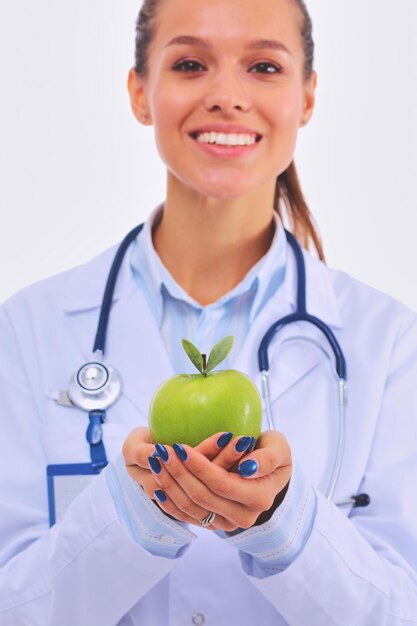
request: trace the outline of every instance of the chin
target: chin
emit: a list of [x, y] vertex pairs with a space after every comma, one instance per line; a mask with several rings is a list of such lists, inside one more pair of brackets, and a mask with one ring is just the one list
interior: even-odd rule
[[201, 181], [201, 183], [194, 186], [195, 190], [203, 195], [221, 200], [234, 200], [246, 196], [254, 191], [256, 186], [252, 184], [248, 179], [244, 180], [239, 180], [227, 178], [223, 178], [221, 179]]

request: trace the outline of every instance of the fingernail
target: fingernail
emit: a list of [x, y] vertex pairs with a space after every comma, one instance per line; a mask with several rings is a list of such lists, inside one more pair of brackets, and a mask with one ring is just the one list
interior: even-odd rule
[[238, 452], [243, 452], [247, 447], [251, 440], [251, 438], [247, 436], [242, 436], [237, 442], [235, 446], [235, 450]]
[[174, 450], [178, 457], [181, 461], [185, 461], [187, 458], [187, 453], [186, 451], [181, 444], [175, 443], [173, 446]]
[[168, 452], [164, 445], [159, 443], [158, 442], [155, 446], [157, 452], [159, 457], [165, 462], [168, 460], [169, 456]]
[[153, 456], [148, 457], [148, 461], [150, 468], [155, 474], [159, 474], [161, 470], [161, 466], [160, 462], [158, 458]]
[[159, 502], [163, 503], [167, 501], [167, 498], [165, 494], [162, 490], [156, 490], [154, 493], [155, 497], [159, 500]]
[[224, 447], [228, 444], [233, 436], [234, 435], [230, 432], [227, 432], [223, 434], [218, 438], [217, 443], [218, 446], [223, 448]]
[[257, 471], [258, 467], [256, 460], [249, 460], [244, 461], [239, 465], [238, 469], [238, 473], [243, 477], [250, 477]]
[[247, 453], [252, 452], [255, 447], [256, 443], [256, 439], [255, 437], [251, 437], [251, 442], [246, 450]]

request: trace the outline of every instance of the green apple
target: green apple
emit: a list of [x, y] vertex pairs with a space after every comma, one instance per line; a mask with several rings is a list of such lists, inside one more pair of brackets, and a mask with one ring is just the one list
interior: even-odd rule
[[257, 388], [248, 376], [238, 370], [226, 370], [212, 371], [227, 355], [233, 345], [233, 336], [225, 338], [216, 344], [211, 351], [206, 365], [206, 355], [200, 353], [192, 343], [183, 339], [182, 344], [188, 356], [199, 371], [197, 374], [180, 374], [167, 379], [156, 391], [151, 401], [149, 413], [149, 426], [153, 442], [172, 445], [176, 442], [185, 443], [194, 447], [205, 439], [218, 432], [229, 431], [235, 436], [243, 435], [258, 438], [261, 432], [262, 416], [262, 402]]

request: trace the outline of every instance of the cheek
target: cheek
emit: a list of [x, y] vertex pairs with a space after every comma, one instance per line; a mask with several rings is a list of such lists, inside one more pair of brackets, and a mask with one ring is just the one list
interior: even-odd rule
[[302, 102], [298, 90], [291, 90], [281, 94], [276, 100], [275, 106], [269, 105], [268, 114], [272, 131], [275, 135], [275, 143], [281, 153], [293, 152], [295, 149], [301, 116], [302, 110]]
[[179, 143], [183, 138], [184, 130], [184, 121], [187, 117], [189, 109], [189, 100], [185, 101], [182, 95], [169, 92], [169, 95], [159, 94], [153, 99], [152, 116], [156, 143], [160, 154], [164, 161], [166, 157], [172, 157], [172, 155], [178, 155]]
[[278, 104], [275, 110], [275, 117], [280, 126], [288, 128], [289, 131], [294, 128], [298, 128], [299, 121], [301, 117], [302, 107], [302, 99], [298, 89], [284, 91], [279, 99]]

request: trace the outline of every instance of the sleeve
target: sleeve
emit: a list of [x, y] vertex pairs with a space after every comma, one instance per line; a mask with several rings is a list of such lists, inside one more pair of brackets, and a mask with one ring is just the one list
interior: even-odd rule
[[290, 626], [305, 626], [307, 616], [310, 625], [329, 624], [408, 626], [417, 623], [417, 387], [417, 324], [415, 320], [397, 339], [393, 349], [372, 446], [360, 490], [371, 494], [371, 505], [363, 509], [353, 509], [347, 518], [338, 507], [317, 492], [317, 510], [311, 532], [301, 552], [286, 569], [274, 575], [260, 579], [247, 570], [254, 585], [276, 608]]
[[115, 461], [106, 468], [106, 481], [120, 519], [134, 541], [143, 548], [155, 556], [162, 556], [168, 558], [177, 558], [183, 554], [196, 535], [187, 530], [186, 525], [172, 520], [162, 512], [133, 480], [127, 472], [122, 454], [119, 454]]
[[[90, 626], [94, 623], [103, 626], [114, 626], [144, 596], [166, 576], [176, 563], [173, 559], [154, 556], [135, 542], [121, 523], [103, 472], [90, 485], [69, 507], [62, 521], [50, 529], [48, 525], [48, 511], [46, 487], [46, 458], [43, 446], [42, 419], [24, 367], [29, 363], [34, 365], [27, 351], [23, 360], [23, 347], [30, 351], [30, 335], [22, 337], [23, 330], [15, 333], [4, 305], [0, 309], [0, 420], [1, 424], [0, 457], [0, 626], [57, 626]], [[34, 371], [31, 380], [35, 379], [39, 372]]]
[[306, 481], [299, 465], [294, 464], [293, 471], [289, 486], [283, 501], [274, 513], [269, 521], [259, 526], [253, 527], [223, 540], [239, 549], [243, 569], [250, 575], [261, 579], [273, 575], [286, 569], [298, 556], [302, 551], [312, 531], [316, 509], [316, 495], [311, 485]]

